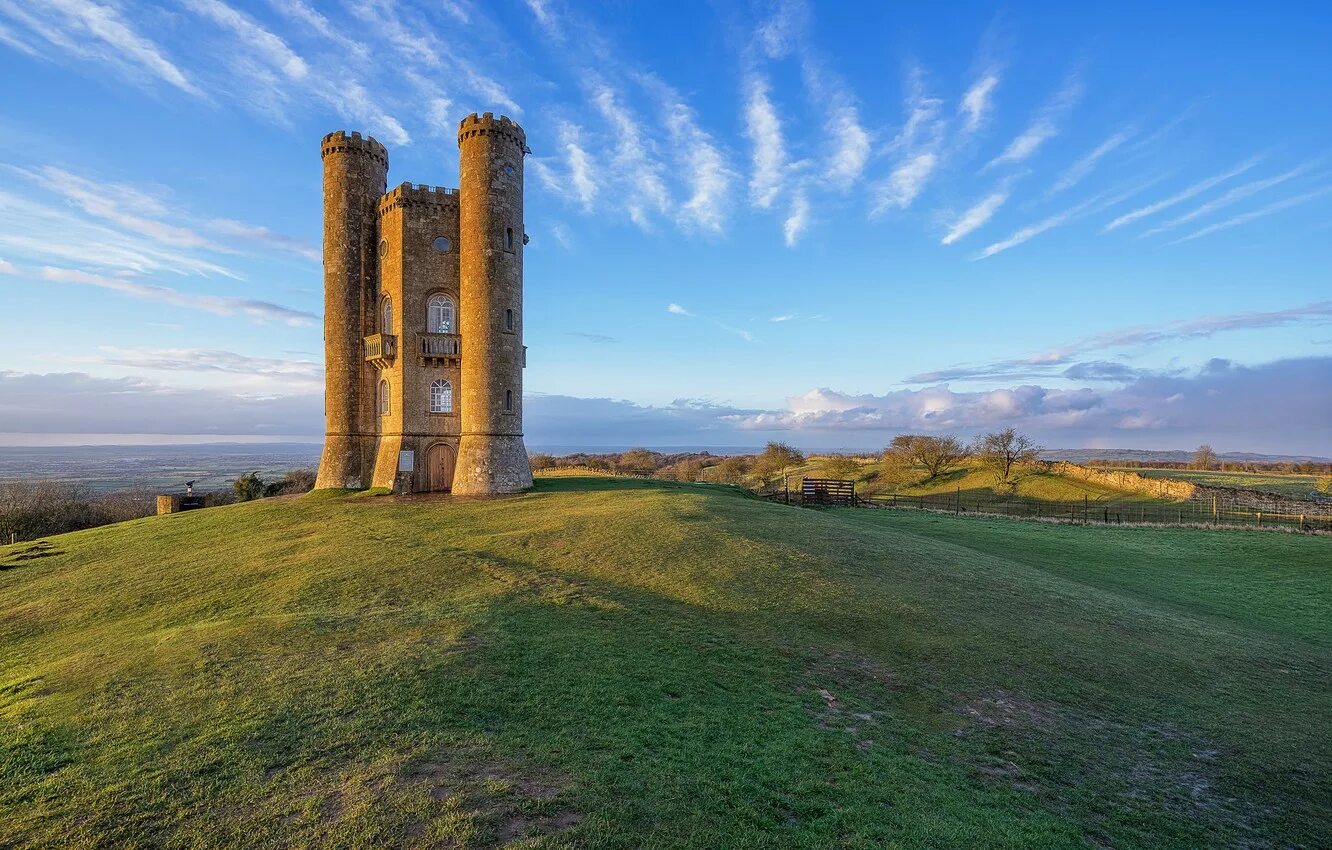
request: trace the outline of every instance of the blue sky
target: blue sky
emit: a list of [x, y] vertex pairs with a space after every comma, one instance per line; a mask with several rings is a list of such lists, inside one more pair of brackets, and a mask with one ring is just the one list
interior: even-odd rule
[[1052, 446], [1133, 446], [1332, 454], [1332, 114], [1331, 9], [1311, 2], [1255, 11], [1236, 4], [1046, 4], [565, 3], [547, 0], [401, 2], [0, 0], [0, 73], [8, 83], [0, 109], [0, 293], [0, 441], [125, 439], [131, 434], [318, 438], [322, 425], [319, 137], [338, 127], [372, 133], [390, 148], [390, 180], [457, 185], [456, 122], [472, 110], [512, 114], [528, 131], [527, 433], [532, 444], [754, 445], [775, 437], [808, 446], [873, 448], [900, 431], [974, 432], [1012, 423]]

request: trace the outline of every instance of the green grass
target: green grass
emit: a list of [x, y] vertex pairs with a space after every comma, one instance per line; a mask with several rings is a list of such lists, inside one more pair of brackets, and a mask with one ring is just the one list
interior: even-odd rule
[[1144, 477], [1181, 480], [1203, 485], [1247, 489], [1294, 498], [1308, 498], [1316, 489], [1317, 476], [1311, 475], [1273, 473], [1257, 473], [1237, 471], [1218, 471], [1163, 469], [1126, 469]]
[[541, 480], [535, 493], [496, 501], [371, 498], [277, 499], [137, 521], [0, 549], [0, 846], [487, 847], [525, 839], [524, 847], [1078, 847], [1321, 846], [1331, 817], [1332, 547], [1325, 538], [1181, 530], [1091, 529], [887, 511], [790, 509], [722, 488], [586, 477]]
[[[1026, 469], [1018, 469], [1012, 477], [1013, 487], [999, 488], [994, 473], [973, 460], [969, 460], [931, 480], [923, 481], [927, 473], [923, 470], [916, 470], [917, 482], [895, 486], [879, 478], [884, 466], [881, 461], [863, 461], [858, 479], [863, 484], [857, 490], [867, 494], [894, 493], [911, 496], [961, 493], [963, 497], [1015, 495], [1048, 501], [1081, 501], [1085, 498], [1095, 501], [1138, 502], [1158, 501], [1147, 495], [1065, 477], [1049, 472]], [[813, 458], [793, 474], [816, 477], [825, 475], [820, 458]]]

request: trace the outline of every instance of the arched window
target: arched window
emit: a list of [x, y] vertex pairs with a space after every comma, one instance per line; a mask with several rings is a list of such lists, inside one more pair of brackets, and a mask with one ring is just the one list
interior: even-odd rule
[[512, 412], [513, 397], [512, 390], [506, 389], [504, 406], [505, 412]]
[[427, 313], [427, 332], [451, 334], [455, 332], [455, 307], [451, 298], [442, 294], [437, 294], [429, 297]]
[[505, 330], [510, 332], [514, 330], [515, 320], [513, 309], [507, 308], [505, 311]]
[[381, 328], [380, 332], [384, 334], [393, 334], [393, 308], [391, 298], [385, 297], [382, 302], [381, 313]]
[[429, 394], [429, 409], [431, 413], [452, 413], [453, 394], [451, 384], [446, 380], [440, 379], [432, 382]]
[[504, 248], [507, 251], [513, 251], [514, 249], [513, 228], [506, 228]]
[[379, 414], [382, 416], [390, 414], [391, 410], [390, 399], [390, 389], [388, 379], [384, 379], [380, 381], [378, 388], [378, 404]]

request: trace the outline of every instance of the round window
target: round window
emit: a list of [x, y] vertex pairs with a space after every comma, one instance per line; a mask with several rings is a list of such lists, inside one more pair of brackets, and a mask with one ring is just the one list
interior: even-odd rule
[[504, 170], [506, 174], [511, 176], [515, 174], [515, 168], [511, 165], [504, 166]]
[[433, 243], [433, 248], [440, 253], [447, 253], [451, 247], [451, 241], [446, 237], [441, 236], [435, 239]]
[[379, 255], [382, 256], [386, 255], [388, 248], [388, 244], [387, 240], [381, 240], [378, 247], [379, 249]]

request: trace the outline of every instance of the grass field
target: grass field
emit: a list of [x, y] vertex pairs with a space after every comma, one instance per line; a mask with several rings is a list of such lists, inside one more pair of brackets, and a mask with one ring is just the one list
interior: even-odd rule
[[759, 501], [733, 489], [585, 477], [542, 479], [532, 494], [490, 502], [333, 496], [269, 500], [126, 523], [0, 549], [0, 846], [451, 847], [1075, 847], [1326, 846], [1332, 814], [1332, 544], [1297, 535], [1074, 527], [887, 511], [805, 510]]
[[1160, 469], [1126, 469], [1144, 477], [1183, 480], [1202, 485], [1248, 489], [1294, 498], [1306, 498], [1315, 491], [1317, 476], [1293, 474], [1192, 470]]

